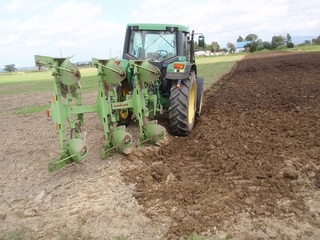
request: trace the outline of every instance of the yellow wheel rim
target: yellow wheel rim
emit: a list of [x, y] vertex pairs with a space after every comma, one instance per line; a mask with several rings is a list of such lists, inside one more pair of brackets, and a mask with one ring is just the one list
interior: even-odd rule
[[189, 98], [188, 116], [188, 123], [191, 124], [192, 124], [192, 123], [194, 119], [195, 113], [196, 107], [195, 109], [196, 100], [195, 102], [196, 98], [196, 86], [194, 82], [191, 87]]
[[126, 119], [128, 116], [129, 115], [127, 110], [125, 109], [121, 109], [120, 111], [120, 115], [122, 119]]
[[[129, 86], [127, 82], [124, 82], [122, 85], [121, 89], [120, 98], [121, 101], [125, 100], [126, 96], [129, 92]], [[128, 109], [121, 109], [120, 111], [120, 115], [122, 119], [127, 119], [129, 115]]]

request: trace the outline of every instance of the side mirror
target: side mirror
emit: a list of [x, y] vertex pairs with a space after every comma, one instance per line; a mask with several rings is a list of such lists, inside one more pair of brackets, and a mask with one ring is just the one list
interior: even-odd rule
[[198, 46], [200, 47], [204, 47], [205, 43], [205, 37], [202, 35], [200, 35], [198, 39]]

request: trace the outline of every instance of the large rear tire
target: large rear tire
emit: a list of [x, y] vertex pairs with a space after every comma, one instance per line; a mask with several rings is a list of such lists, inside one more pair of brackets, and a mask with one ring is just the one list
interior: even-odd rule
[[174, 135], [187, 136], [191, 131], [193, 127], [195, 119], [196, 111], [197, 89], [195, 72], [191, 72], [190, 77], [181, 81], [181, 86], [177, 88], [176, 82], [172, 82], [170, 97], [169, 112], [169, 132]]

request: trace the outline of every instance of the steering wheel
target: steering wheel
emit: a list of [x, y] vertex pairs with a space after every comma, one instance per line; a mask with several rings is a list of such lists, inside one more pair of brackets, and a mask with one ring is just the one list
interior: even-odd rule
[[166, 59], [168, 55], [168, 51], [164, 50], [157, 50], [156, 53], [159, 53], [162, 58]]

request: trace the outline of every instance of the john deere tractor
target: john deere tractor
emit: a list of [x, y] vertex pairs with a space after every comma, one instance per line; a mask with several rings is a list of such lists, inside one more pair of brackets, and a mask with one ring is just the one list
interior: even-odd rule
[[[194, 32], [190, 33], [187, 27], [167, 24], [129, 24], [127, 28], [122, 59], [102, 59], [92, 58], [92, 65], [97, 68], [97, 77], [98, 87], [96, 104], [83, 105], [81, 93], [76, 91], [81, 87], [80, 82], [81, 74], [77, 66], [70, 62], [70, 58], [55, 58], [47, 56], [35, 55], [35, 63], [40, 68], [44, 66], [51, 68], [51, 72], [54, 79], [54, 92], [52, 97], [51, 108], [47, 110], [47, 116], [52, 118], [60, 137], [60, 155], [49, 162], [48, 169], [51, 172], [74, 162], [79, 163], [87, 154], [87, 147], [85, 141], [86, 134], [83, 130], [85, 113], [96, 112], [104, 131], [104, 142], [101, 152], [103, 159], [113, 151], [122, 152], [132, 145], [132, 135], [126, 131], [126, 127], [130, 122], [134, 115], [139, 125], [140, 133], [139, 146], [147, 142], [153, 144], [164, 138], [167, 130], [153, 118], [158, 114], [168, 110], [169, 122], [169, 130], [172, 134], [185, 136], [189, 134], [193, 127], [196, 115], [200, 115], [202, 100], [204, 79], [197, 76], [197, 69], [194, 56]], [[201, 34], [198, 41], [200, 46], [204, 46], [204, 38]], [[69, 129], [70, 135], [66, 134]]]
[[[169, 132], [174, 135], [186, 136], [190, 133], [193, 127], [196, 116], [200, 115], [202, 102], [204, 79], [198, 76], [194, 53], [194, 31], [190, 32], [188, 28], [180, 25], [166, 24], [128, 24], [126, 31], [122, 58], [129, 60], [145, 60], [160, 69], [161, 73], [160, 77], [148, 86], [150, 91], [156, 93], [157, 97], [156, 107], [161, 110], [168, 110], [169, 114]], [[133, 88], [133, 82], [130, 78], [126, 78], [119, 89], [120, 97], [124, 98]], [[120, 124], [127, 125], [130, 121], [131, 113], [128, 109], [120, 113]], [[204, 47], [204, 36], [199, 33], [198, 44], [200, 47]]]

